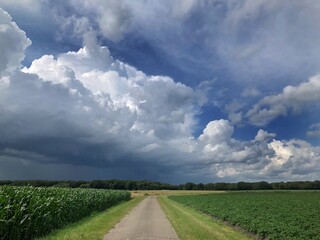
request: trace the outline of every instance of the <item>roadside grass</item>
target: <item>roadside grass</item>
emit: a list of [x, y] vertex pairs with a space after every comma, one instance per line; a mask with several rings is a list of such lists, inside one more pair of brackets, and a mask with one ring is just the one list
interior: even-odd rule
[[63, 229], [59, 229], [55, 231], [49, 235], [38, 240], [73, 240], [77, 239], [82, 240], [99, 240], [103, 239], [104, 235], [131, 210], [139, 203], [145, 198], [141, 197], [136, 197], [126, 202], [123, 202], [106, 210], [106, 211], [100, 213], [96, 213], [78, 222], [69, 225]]
[[214, 219], [209, 216], [200, 213], [188, 207], [182, 205], [171, 200], [164, 196], [160, 196], [162, 197], [158, 197], [159, 202], [164, 212], [176, 231], [180, 239], [187, 240], [203, 240], [207, 239], [232, 240], [238, 240], [255, 239], [231, 227], [226, 225], [222, 222]]

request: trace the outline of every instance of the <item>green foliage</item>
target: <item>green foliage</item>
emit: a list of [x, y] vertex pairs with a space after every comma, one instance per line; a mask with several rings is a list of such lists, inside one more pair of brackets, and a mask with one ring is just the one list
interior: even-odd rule
[[249, 192], [245, 193], [231, 193], [211, 195], [175, 196], [170, 196], [169, 198], [180, 203], [184, 204], [197, 210], [228, 222], [235, 226], [239, 226], [249, 231], [258, 235], [263, 238], [271, 239], [320, 239], [319, 228], [320, 230], [320, 192], [268, 192], [258, 193]]
[[103, 189], [126, 190], [161, 190], [165, 189], [170, 190], [177, 190], [178, 188], [177, 186], [164, 183], [148, 181], [143, 180], [139, 181], [131, 180], [121, 180], [113, 179], [111, 180], [103, 180], [81, 181], [55, 181], [49, 180], [12, 180], [14, 181], [6, 180], [0, 180], [0, 185], [21, 186], [47, 187], [52, 187], [75, 188], [88, 188]]
[[178, 185], [173, 185], [165, 183], [147, 181], [123, 180], [112, 179], [113, 180], [75, 181], [61, 181], [39, 180], [0, 180], [0, 185], [23, 186], [46, 187], [58, 187], [81, 188], [109, 189], [126, 190], [197, 190], [266, 190], [270, 189], [277, 190], [296, 190], [309, 189], [311, 190], [320, 189], [320, 180], [312, 181], [279, 182], [269, 183], [264, 181], [258, 182], [249, 182], [227, 183], [221, 182], [204, 184], [200, 183], [197, 184], [190, 182]]
[[45, 235], [53, 230], [64, 226], [69, 223], [77, 221], [97, 211], [102, 211], [113, 205], [117, 204], [121, 201], [130, 199], [130, 193], [125, 191], [107, 190], [81, 189], [59, 188], [22, 187], [21, 187], [4, 186], [0, 188], [0, 240], [11, 240], [22, 239], [26, 240]]

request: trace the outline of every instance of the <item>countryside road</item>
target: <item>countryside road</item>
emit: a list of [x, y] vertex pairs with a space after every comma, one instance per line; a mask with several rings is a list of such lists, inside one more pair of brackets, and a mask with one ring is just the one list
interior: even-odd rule
[[158, 240], [163, 240], [168, 239], [173, 240], [177, 240], [179, 239], [175, 231], [162, 210], [156, 198], [157, 197], [147, 197], [137, 206], [112, 229], [110, 231], [106, 236], [105, 234], [104, 240]]

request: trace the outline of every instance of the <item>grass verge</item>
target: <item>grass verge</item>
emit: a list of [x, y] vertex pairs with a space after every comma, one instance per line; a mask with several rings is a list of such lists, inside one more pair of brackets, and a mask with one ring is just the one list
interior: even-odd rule
[[55, 231], [51, 234], [46, 237], [39, 239], [40, 240], [95, 240], [99, 240], [103, 239], [104, 235], [118, 222], [132, 209], [140, 202], [143, 200], [143, 197], [137, 197], [130, 200], [131, 201], [124, 202], [110, 208], [105, 211], [100, 213], [96, 213], [78, 222], [71, 224], [64, 228]]
[[231, 240], [238, 240], [253, 239], [245, 234], [236, 230], [231, 227], [226, 225], [222, 222], [215, 220], [208, 216], [200, 213], [190, 208], [173, 201], [164, 196], [158, 197], [158, 199], [163, 210], [176, 231], [180, 239], [187, 240], [194, 240], [215, 239], [224, 240], [222, 239]]

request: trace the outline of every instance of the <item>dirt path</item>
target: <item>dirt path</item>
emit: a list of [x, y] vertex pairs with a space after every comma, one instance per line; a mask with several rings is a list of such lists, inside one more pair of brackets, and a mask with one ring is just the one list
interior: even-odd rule
[[177, 240], [179, 239], [176, 233], [168, 220], [160, 207], [156, 197], [149, 197], [145, 199], [136, 207], [125, 217], [106, 235], [105, 234], [104, 240], [158, 240], [163, 240], [168, 239]]

